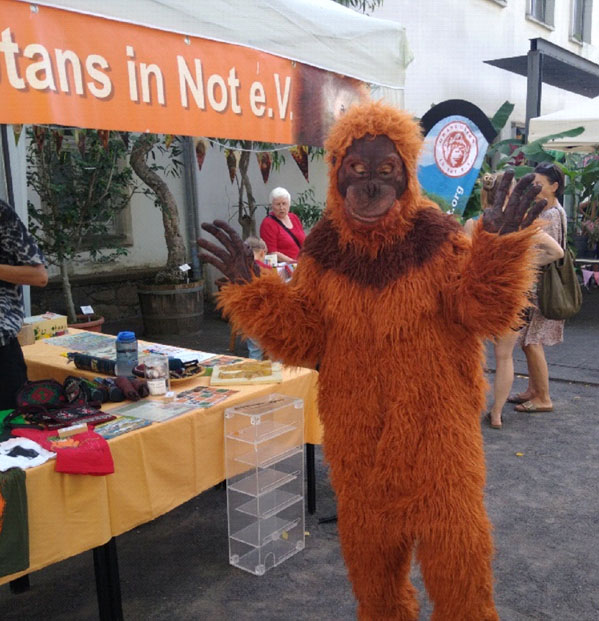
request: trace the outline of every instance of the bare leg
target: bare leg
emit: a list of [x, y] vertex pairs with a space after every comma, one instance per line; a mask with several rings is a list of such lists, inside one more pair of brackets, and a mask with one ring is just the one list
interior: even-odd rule
[[[355, 594], [358, 601], [358, 618], [362, 621], [379, 621], [383, 619], [391, 621], [417, 621], [419, 614], [419, 607], [416, 596], [416, 592], [409, 579], [412, 550], [412, 543], [407, 541], [396, 543], [380, 537], [384, 534], [384, 524], [378, 530], [374, 521], [378, 518], [363, 506], [356, 511], [344, 510], [340, 502], [338, 507], [339, 519], [338, 523], [343, 553]], [[360, 519], [356, 519], [359, 514], [363, 514]]]
[[491, 417], [491, 422], [496, 425], [501, 424], [501, 414], [513, 384], [514, 374], [513, 353], [514, 347], [518, 337], [518, 332], [511, 331], [498, 338], [494, 346], [496, 365], [496, 370], [494, 382], [494, 400], [490, 411]]
[[531, 396], [530, 401], [537, 407], [551, 407], [552, 404], [549, 392], [549, 385], [548, 368], [542, 344], [529, 344], [522, 347], [526, 356], [529, 374], [529, 384]]
[[[517, 396], [521, 402], [530, 400], [536, 396], [534, 390], [534, 389], [529, 370], [529, 374], [526, 389], [522, 392], [517, 394]], [[521, 345], [522, 351], [526, 354], [524, 345]], [[527, 359], [527, 368], [528, 366], [528, 357]]]

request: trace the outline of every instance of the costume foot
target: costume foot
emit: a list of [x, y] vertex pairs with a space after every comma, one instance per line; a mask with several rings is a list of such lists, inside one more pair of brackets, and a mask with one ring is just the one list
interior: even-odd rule
[[532, 401], [526, 401], [514, 407], [515, 410], [521, 412], [535, 413], [536, 412], [553, 412], [553, 405], [545, 406], [536, 404]]
[[502, 429], [502, 425], [501, 418], [499, 422], [494, 422], [492, 418], [491, 413], [487, 413], [486, 419], [490, 427], [494, 429]]
[[508, 397], [507, 401], [511, 403], [520, 404], [530, 400], [531, 399], [531, 395], [526, 393], [516, 393], [518, 394], [513, 394]]

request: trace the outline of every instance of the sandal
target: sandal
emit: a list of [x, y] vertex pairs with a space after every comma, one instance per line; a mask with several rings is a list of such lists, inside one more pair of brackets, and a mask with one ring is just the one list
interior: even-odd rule
[[533, 402], [529, 400], [519, 404], [514, 409], [519, 412], [535, 413], [538, 412], [553, 412], [553, 406], [536, 406]]
[[529, 400], [529, 398], [525, 397], [524, 397], [522, 393], [516, 393], [518, 394], [513, 394], [508, 397], [507, 401], [510, 403], [520, 404], [525, 402]]
[[501, 422], [497, 424], [492, 422], [491, 414], [490, 412], [486, 415], [486, 419], [490, 427], [494, 429], [502, 429], [502, 424]]

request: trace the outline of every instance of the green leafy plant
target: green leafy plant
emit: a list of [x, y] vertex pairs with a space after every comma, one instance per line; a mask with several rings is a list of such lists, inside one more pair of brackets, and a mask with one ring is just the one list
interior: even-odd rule
[[27, 170], [26, 174], [27, 184], [40, 197], [39, 207], [28, 201], [30, 230], [37, 240], [49, 263], [60, 269], [64, 297], [69, 323], [77, 322], [70, 282], [70, 271], [74, 261], [85, 252], [95, 261], [107, 261], [127, 251], [115, 240], [109, 240], [110, 226], [114, 219], [128, 204], [133, 193], [132, 172], [126, 161], [127, 149], [120, 135], [114, 132], [34, 126], [28, 130]]
[[297, 215], [305, 229], [311, 228], [321, 217], [325, 206], [323, 202], [317, 200], [315, 196], [314, 190], [310, 187], [297, 195], [291, 204], [290, 211]]
[[564, 162], [559, 164], [568, 180], [564, 193], [572, 197], [573, 211], [573, 235], [585, 238], [588, 249], [594, 249], [599, 242], [599, 155], [587, 155], [571, 153], [567, 155]]
[[[564, 137], [574, 137], [585, 131], [581, 127], [546, 136], [525, 145], [518, 137], [494, 142], [489, 146], [481, 167], [480, 172], [463, 214], [463, 221], [482, 213], [481, 199], [482, 179], [485, 173], [499, 171], [507, 167], [513, 168], [517, 180], [534, 169], [530, 162], [540, 163], [546, 161], [555, 161], [559, 163], [566, 156], [562, 153], [545, 149], [543, 145], [553, 139]], [[505, 126], [514, 107], [511, 103], [506, 101], [490, 120], [493, 125], [498, 132]], [[579, 172], [569, 171], [573, 175], [569, 176], [565, 166], [561, 167], [569, 178], [578, 176]]]

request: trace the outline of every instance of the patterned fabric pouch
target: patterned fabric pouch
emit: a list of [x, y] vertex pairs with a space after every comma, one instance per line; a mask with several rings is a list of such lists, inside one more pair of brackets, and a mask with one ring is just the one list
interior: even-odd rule
[[[94, 407], [95, 403], [87, 403], [87, 397], [83, 388], [76, 377], [68, 377], [64, 386], [52, 379], [27, 382], [17, 393], [17, 408], [9, 418], [14, 418], [19, 415], [23, 415], [29, 426], [45, 429], [55, 429], [81, 422], [96, 424], [113, 420], [115, 417]], [[6, 420], [5, 425], [11, 421]]]
[[24, 415], [31, 410], [36, 411], [41, 408], [50, 410], [60, 408], [67, 404], [67, 400], [62, 385], [58, 381], [51, 379], [43, 379], [45, 380], [30, 381], [26, 382], [18, 392], [16, 396], [16, 411]]

